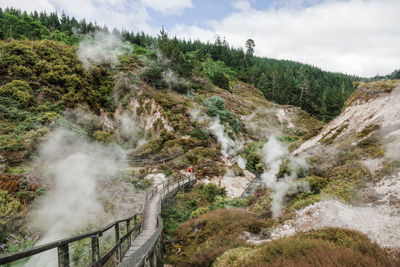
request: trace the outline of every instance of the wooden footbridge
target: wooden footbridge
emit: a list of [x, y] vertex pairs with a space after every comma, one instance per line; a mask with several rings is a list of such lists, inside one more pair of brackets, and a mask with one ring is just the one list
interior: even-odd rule
[[[162, 236], [163, 224], [160, 216], [161, 204], [180, 190], [193, 186], [196, 181], [195, 177], [189, 176], [176, 181], [170, 180], [156, 186], [152, 189], [146, 192], [145, 200], [140, 213], [133, 215], [127, 219], [116, 221], [101, 229], [90, 233], [61, 240], [39, 246], [12, 254], [0, 257], [0, 265], [10, 263], [16, 263], [22, 266], [28, 266], [26, 262], [27, 258], [51, 250], [57, 250], [58, 259], [58, 263], [50, 264], [45, 266], [58, 266], [62, 267], [75, 266], [163, 266], [163, 249]], [[71, 256], [71, 248], [73, 249], [75, 243], [85, 239], [90, 239], [91, 246], [85, 247], [91, 256], [80, 260], [78, 255]], [[105, 246], [101, 246], [103, 234], [108, 231], [112, 231], [114, 228], [115, 241], [110, 249], [103, 251]], [[75, 257], [75, 261], [70, 259]]]

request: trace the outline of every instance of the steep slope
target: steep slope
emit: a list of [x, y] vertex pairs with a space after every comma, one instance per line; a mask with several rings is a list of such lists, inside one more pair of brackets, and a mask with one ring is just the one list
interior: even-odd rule
[[[303, 143], [294, 142], [289, 147], [292, 152], [278, 161], [264, 161], [264, 167], [268, 172], [277, 162], [276, 182], [271, 186], [257, 188], [247, 200], [248, 210], [265, 218], [265, 225], [261, 227], [249, 220], [249, 230], [231, 231], [227, 239], [232, 240], [230, 246], [225, 244], [218, 233], [232, 228], [232, 224], [224, 225], [217, 231], [210, 225], [201, 222], [210, 219], [211, 214], [202, 215], [183, 224], [176, 231], [177, 244], [171, 250], [169, 258], [170, 262], [200, 264], [194, 258], [202, 262], [214, 262], [214, 266], [251, 266], [268, 263], [273, 264], [302, 264], [303, 259], [311, 264], [322, 261], [322, 265], [338, 261], [350, 262], [352, 260], [341, 258], [350, 253], [355, 253], [350, 258], [355, 259], [361, 255], [365, 259], [368, 255], [350, 249], [360, 246], [367, 247], [375, 242], [386, 250], [382, 259], [388, 260], [387, 265], [397, 265], [395, 258], [400, 248], [399, 191], [399, 160], [396, 147], [398, 143], [399, 92], [400, 84], [398, 80], [360, 84], [357, 90], [348, 101], [341, 114], [327, 125], [316, 135]], [[282, 210], [279, 216], [272, 218], [271, 210], [277, 197], [281, 197]], [[314, 253], [312, 247], [326, 246], [316, 239], [321, 237], [330, 239], [331, 247]], [[266, 157], [282, 149], [276, 142], [274, 146], [267, 146]], [[380, 266], [379, 260], [373, 256], [382, 252], [374, 251], [368, 261], [371, 266]], [[223, 221], [228, 220], [235, 214], [226, 209]], [[216, 255], [215, 248], [223, 245], [227, 251]], [[346, 252], [332, 252], [342, 250], [339, 244], [347, 244]], [[287, 131], [290, 123], [279, 124]], [[302, 189], [295, 188], [305, 182], [308, 186]], [[312, 260], [308, 257], [302, 258], [303, 253], [307, 255], [315, 254]], [[356, 235], [359, 245], [351, 246]], [[277, 118], [281, 118], [281, 112], [276, 112]], [[329, 227], [342, 228], [346, 229], [329, 229]], [[297, 124], [294, 129], [302, 128]], [[358, 265], [362, 260], [356, 260]], [[331, 234], [339, 236], [333, 238]], [[275, 249], [280, 250], [277, 255]], [[361, 235], [364, 240], [358, 239]], [[264, 115], [264, 121], [268, 121]]]
[[[398, 145], [399, 113], [400, 80], [393, 80], [360, 84], [357, 90], [348, 101], [340, 116], [329, 123], [316, 136], [305, 142], [290, 154], [288, 161], [295, 161], [300, 158], [307, 158], [309, 163], [309, 169], [305, 177], [300, 179], [309, 183], [309, 191], [300, 194], [288, 195], [285, 200], [285, 211], [275, 229], [268, 233], [268, 238], [253, 236], [245, 237], [251, 243], [260, 243], [289, 236], [299, 232], [328, 227], [339, 227], [359, 231], [367, 235], [375, 242], [382, 246], [398, 251], [400, 247], [399, 231], [400, 221], [398, 216], [400, 212], [399, 185], [400, 181]], [[262, 195], [255, 209], [268, 208], [270, 201], [268, 195]]]
[[[297, 217], [274, 232], [274, 238], [298, 231], [328, 226], [348, 228], [364, 232], [381, 245], [398, 249], [400, 248], [399, 232], [400, 220], [398, 219], [400, 199], [398, 194], [400, 190], [399, 155], [398, 151], [399, 137], [398, 130], [400, 125], [399, 117], [400, 111], [399, 107], [400, 85], [400, 80], [392, 80], [360, 84], [356, 92], [348, 101], [341, 115], [324, 127], [320, 134], [307, 141], [291, 154], [298, 155], [309, 153], [320, 158], [319, 162], [324, 162], [325, 166], [314, 168], [315, 173], [328, 173], [327, 178], [344, 180], [326, 192], [325, 196], [319, 197], [322, 201], [297, 212]], [[350, 204], [344, 204], [336, 200], [329, 200], [334, 196], [338, 197]], [[339, 172], [340, 176], [329, 176]], [[349, 191], [344, 196], [343, 191]]]

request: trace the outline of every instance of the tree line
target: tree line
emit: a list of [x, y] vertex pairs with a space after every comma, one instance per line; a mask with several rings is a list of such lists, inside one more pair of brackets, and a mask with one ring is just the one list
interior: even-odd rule
[[[168, 37], [162, 28], [161, 36], [154, 37], [142, 32], [135, 33], [130, 31], [114, 29], [110, 31], [107, 27], [83, 20], [78, 20], [63, 13], [59, 16], [57, 13], [33, 12], [29, 14], [16, 9], [0, 9], [0, 39], [27, 39], [36, 40], [49, 39], [71, 44], [77, 44], [84, 36], [93, 34], [97, 31], [110, 32], [135, 45], [148, 48], [159, 47], [160, 39], [167, 45], [172, 45], [170, 58], [179, 55], [176, 61], [188, 60], [196, 56], [196, 62], [203, 62], [204, 66], [211, 59], [216, 69], [209, 78], [217, 85], [228, 90], [229, 80], [235, 79], [249, 83], [260, 89], [268, 100], [281, 104], [289, 104], [301, 107], [312, 115], [322, 120], [329, 121], [340, 113], [341, 108], [348, 97], [354, 91], [353, 82], [362, 78], [339, 73], [326, 72], [316, 67], [288, 60], [279, 60], [262, 57], [254, 56], [254, 48], [256, 44], [250, 39], [244, 44], [246, 49], [233, 47], [223, 38], [218, 37], [215, 42], [202, 42], [198, 40], [187, 40]], [[166, 38], [172, 42], [164, 42]]]

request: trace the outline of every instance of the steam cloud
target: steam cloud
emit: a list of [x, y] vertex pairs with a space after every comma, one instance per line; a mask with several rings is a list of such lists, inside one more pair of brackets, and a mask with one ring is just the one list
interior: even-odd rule
[[[135, 119], [131, 117], [129, 113], [127, 112], [123, 112], [121, 118], [121, 137], [130, 145], [136, 145], [138, 140], [138, 136], [142, 133], [142, 130], [138, 125]], [[143, 142], [143, 140], [140, 141]]]
[[[285, 175], [281, 180], [277, 180], [276, 176], [278, 173], [284, 157], [288, 155], [288, 149], [281, 143], [278, 140], [275, 136], [271, 136], [266, 144], [264, 144], [262, 151], [265, 164], [268, 168], [261, 176], [262, 181], [264, 182], [266, 186], [272, 189], [270, 196], [271, 198], [271, 211], [274, 218], [276, 218], [280, 216], [283, 206], [284, 197], [289, 193], [293, 193], [297, 192], [299, 188], [303, 188], [305, 190], [309, 190], [307, 184], [296, 181], [297, 175], [294, 171], [289, 175]], [[306, 165], [306, 161], [302, 158], [292, 158], [289, 168], [293, 170], [299, 169], [300, 167], [304, 168]]]
[[95, 32], [94, 37], [88, 37], [80, 43], [77, 52], [79, 58], [83, 64], [85, 68], [89, 69], [94, 65], [106, 62], [116, 66], [119, 64], [118, 57], [126, 53], [132, 53], [132, 46], [128, 43], [124, 42], [117, 36], [113, 34], [102, 32]]
[[396, 160], [400, 160], [400, 153], [398, 153], [400, 146], [400, 121], [399, 117], [400, 111], [400, 86], [393, 89], [391, 94], [392, 98], [389, 98], [390, 101], [385, 102], [385, 106], [380, 110], [383, 114], [383, 119], [382, 126], [380, 130], [381, 136], [385, 141], [386, 145], [385, 144], [386, 157]]
[[211, 133], [217, 138], [217, 140], [221, 145], [221, 151], [222, 155], [226, 158], [235, 156], [237, 151], [238, 151], [237, 144], [229, 137], [225, 131], [225, 127], [220, 123], [220, 121], [219, 117], [216, 117], [216, 118], [212, 120], [208, 128]]
[[[45, 176], [52, 185], [51, 189], [40, 199], [38, 204], [29, 215], [31, 226], [42, 233], [42, 237], [36, 245], [42, 244], [70, 236], [77, 232], [98, 224], [105, 215], [105, 210], [97, 198], [96, 187], [98, 182], [116, 175], [118, 170], [117, 161], [125, 159], [125, 153], [120, 149], [114, 146], [105, 146], [94, 143], [89, 143], [71, 132], [63, 129], [54, 130], [49, 138], [42, 146], [40, 150], [40, 161], [47, 166]], [[28, 266], [54, 266], [56, 258], [55, 252], [51, 251], [34, 257], [28, 262]]]
[[219, 117], [211, 118], [207, 116], [201, 115], [199, 110], [191, 110], [190, 114], [192, 118], [203, 123], [207, 123], [207, 130], [217, 138], [217, 140], [221, 145], [221, 155], [226, 159], [231, 158], [235, 158], [240, 168], [245, 169], [246, 164], [246, 160], [239, 156], [237, 156], [237, 152], [243, 147], [243, 144], [239, 142], [235, 142], [235, 141], [231, 139], [225, 131], [225, 127], [221, 123]]

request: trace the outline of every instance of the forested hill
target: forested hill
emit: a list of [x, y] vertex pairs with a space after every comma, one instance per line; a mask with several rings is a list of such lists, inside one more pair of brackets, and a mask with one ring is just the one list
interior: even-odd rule
[[[315, 67], [291, 61], [257, 57], [253, 55], [255, 44], [250, 38], [245, 45], [246, 49], [231, 47], [223, 38], [219, 38], [213, 43], [203, 43], [199, 41], [173, 39], [172, 43], [182, 60], [191, 60], [195, 59], [203, 63], [203, 66], [209, 70], [209, 75], [214, 84], [226, 89], [230, 88], [228, 83], [236, 79], [252, 84], [260, 89], [268, 100], [281, 104], [289, 104], [301, 107], [312, 115], [327, 122], [338, 115], [345, 101], [354, 90], [352, 82], [361, 78], [344, 74], [327, 72]], [[69, 44], [76, 44], [86, 35], [93, 34], [98, 31], [109, 31], [108, 29], [84, 20], [80, 21], [63, 13], [60, 17], [55, 12], [50, 14], [34, 12], [30, 14], [13, 9], [0, 10], [0, 38], [4, 40], [9, 38], [16, 39], [29, 39], [36, 40], [49, 39], [63, 42]], [[154, 47], [159, 38], [165, 37], [166, 33], [162, 30], [158, 37], [152, 37], [144, 33], [134, 33], [113, 29], [113, 33], [121, 36], [124, 41], [128, 41], [136, 47]]]

